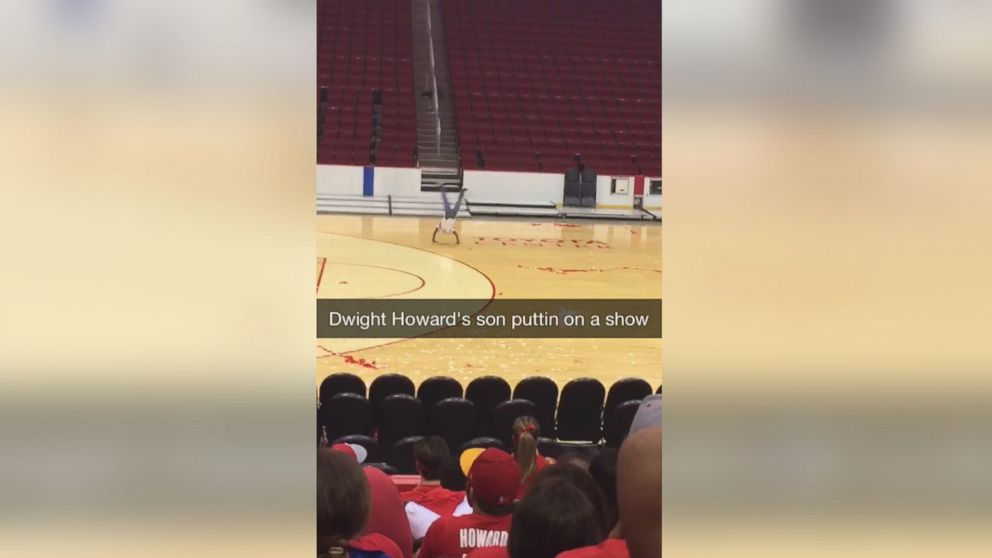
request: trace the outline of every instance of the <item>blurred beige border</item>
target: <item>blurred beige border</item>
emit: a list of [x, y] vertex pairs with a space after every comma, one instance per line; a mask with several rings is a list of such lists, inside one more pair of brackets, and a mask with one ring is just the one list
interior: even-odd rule
[[0, 536], [9, 555], [238, 555], [309, 554], [313, 548], [313, 289], [315, 157], [313, 3], [211, 2], [132, 3], [100, 1], [9, 3], [0, 8], [0, 80], [0, 236], [2, 240], [0, 335], [0, 502]]
[[985, 556], [989, 547], [988, 525], [992, 499], [989, 389], [992, 267], [988, 258], [992, 117], [988, 27], [992, 8], [976, 3], [871, 2], [813, 2], [665, 2], [663, 35], [666, 321], [665, 548], [669, 556]]

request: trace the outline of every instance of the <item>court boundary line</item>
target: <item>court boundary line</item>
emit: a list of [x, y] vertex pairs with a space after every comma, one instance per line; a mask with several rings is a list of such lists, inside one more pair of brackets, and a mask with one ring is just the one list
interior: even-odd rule
[[[393, 245], [416, 250], [437, 256], [450, 259], [472, 269], [484, 277], [490, 285], [491, 291], [489, 299], [486, 303], [478, 312], [482, 312], [491, 305], [496, 295], [496, 288], [494, 283], [490, 277], [484, 272], [476, 267], [457, 258], [418, 247], [406, 245], [391, 241], [373, 239], [341, 233], [334, 233], [317, 231], [317, 235], [336, 235], [361, 240], [369, 240]], [[335, 353], [319, 344], [317, 346], [321, 349], [333, 354], [340, 356], [346, 356], [355, 352], [376, 349], [422, 337], [448, 328], [453, 326], [445, 327], [419, 335], [401, 339], [350, 351], [339, 353]]]
[[383, 295], [368, 297], [361, 297], [359, 298], [378, 299], [399, 296], [412, 293], [424, 288], [426, 282], [424, 278], [418, 274], [408, 271], [396, 268], [371, 264], [365, 264], [345, 262], [332, 262], [337, 265], [350, 266], [367, 267], [387, 270], [402, 273], [413, 277], [420, 281], [420, 285], [412, 289], [396, 293], [391, 293]]
[[321, 261], [321, 265], [320, 270], [318, 274], [315, 294], [319, 294], [319, 288], [320, 288], [324, 271], [327, 261], [327, 257], [319, 257]]

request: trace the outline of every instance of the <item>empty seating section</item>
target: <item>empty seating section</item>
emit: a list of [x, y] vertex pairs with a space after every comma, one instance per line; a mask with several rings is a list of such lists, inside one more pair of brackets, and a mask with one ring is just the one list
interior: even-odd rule
[[549, 458], [564, 452], [598, 447], [602, 443], [616, 448], [625, 437], [641, 400], [652, 393], [652, 386], [640, 378], [619, 379], [608, 390], [595, 378], [575, 378], [562, 387], [560, 399], [557, 385], [551, 379], [538, 376], [524, 379], [514, 387], [511, 400], [509, 384], [499, 376], [476, 377], [464, 390], [458, 380], [442, 376], [428, 378], [419, 385], [414, 396], [413, 382], [399, 374], [382, 375], [371, 382], [366, 399], [364, 380], [350, 373], [336, 373], [321, 381], [317, 418], [320, 444], [345, 441], [366, 447], [370, 460], [381, 459], [401, 472], [412, 473], [411, 451], [414, 443], [423, 436], [438, 435], [445, 439], [452, 451], [472, 447], [513, 447], [512, 425], [518, 416], [533, 416], [541, 421], [539, 445], [551, 452]]
[[482, 148], [487, 170], [560, 172], [574, 164], [572, 154], [582, 153], [583, 163], [602, 174], [660, 176], [660, 3], [655, 0], [571, 0], [567, 2], [536, 2], [532, 0], [491, 0], [484, 2], [443, 2], [443, 15], [462, 161], [466, 169], [477, 168], [476, 151]]
[[359, 165], [368, 164], [372, 133], [372, 89], [382, 89], [382, 140], [378, 148], [376, 164], [381, 165], [414, 166], [413, 154], [416, 143], [416, 122], [413, 87], [411, 6], [408, 0], [380, 0], [373, 2], [346, 0], [318, 0], [317, 87], [327, 87], [329, 96], [324, 119], [323, 135], [318, 146], [318, 163]]

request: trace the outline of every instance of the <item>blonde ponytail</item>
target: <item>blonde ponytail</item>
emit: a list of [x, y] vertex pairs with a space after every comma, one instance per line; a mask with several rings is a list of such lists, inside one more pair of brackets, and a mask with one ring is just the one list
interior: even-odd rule
[[521, 479], [526, 480], [534, 471], [536, 467], [537, 451], [537, 437], [539, 434], [539, 426], [537, 422], [533, 417], [527, 416], [521, 416], [516, 419], [513, 425], [513, 429], [515, 441], [514, 455], [521, 473]]

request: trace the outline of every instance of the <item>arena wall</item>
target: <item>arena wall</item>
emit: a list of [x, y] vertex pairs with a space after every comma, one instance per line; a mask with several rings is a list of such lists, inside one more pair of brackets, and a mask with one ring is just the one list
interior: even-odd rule
[[[561, 203], [563, 199], [563, 178], [562, 174], [466, 170], [463, 179], [464, 186], [469, 189], [468, 199], [489, 202], [517, 203], [548, 202]], [[373, 192], [374, 196], [421, 197], [436, 197], [436, 193], [420, 192], [421, 172], [419, 168], [379, 167], [373, 170]], [[363, 195], [365, 182], [363, 167], [338, 165], [317, 165], [317, 194]], [[633, 186], [627, 194], [610, 194], [611, 176], [600, 175], [597, 181], [597, 202], [600, 207], [633, 207]], [[649, 209], [661, 207], [661, 195], [647, 195], [643, 205]]]

